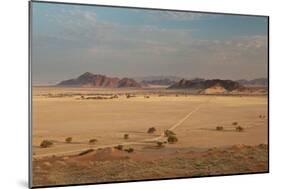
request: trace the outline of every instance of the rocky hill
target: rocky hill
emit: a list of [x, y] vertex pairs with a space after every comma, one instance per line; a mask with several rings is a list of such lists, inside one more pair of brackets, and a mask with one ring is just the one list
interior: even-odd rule
[[137, 88], [141, 87], [141, 84], [140, 84], [133, 79], [128, 78], [124, 78], [120, 79], [116, 77], [108, 77], [104, 75], [97, 74], [93, 74], [89, 72], [87, 72], [74, 79], [65, 80], [57, 84], [57, 86], [74, 87], [88, 87], [107, 88]]
[[170, 86], [169, 89], [186, 89], [203, 90], [210, 89], [214, 90], [215, 89], [220, 89], [217, 91], [226, 92], [224, 91], [229, 91], [238, 90], [243, 88], [243, 86], [237, 82], [230, 80], [219, 80], [221, 79], [206, 80], [201, 79], [189, 80], [183, 79], [178, 82]]

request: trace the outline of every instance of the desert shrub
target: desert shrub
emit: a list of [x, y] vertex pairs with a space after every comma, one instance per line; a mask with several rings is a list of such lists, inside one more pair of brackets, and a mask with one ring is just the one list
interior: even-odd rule
[[168, 136], [168, 140], [167, 138], [168, 143], [172, 144], [178, 142], [178, 138], [174, 135], [172, 135]]
[[240, 132], [244, 131], [244, 128], [240, 126], [237, 126], [236, 129], [236, 131]]
[[150, 98], [150, 96], [144, 96], [144, 98]]
[[237, 125], [239, 123], [237, 122], [233, 122], [232, 125]]
[[123, 145], [118, 145], [114, 147], [115, 149], [119, 150], [123, 150]]
[[157, 130], [153, 127], [150, 127], [147, 132], [148, 133], [153, 133]]
[[41, 148], [47, 148], [52, 146], [53, 144], [53, 142], [49, 140], [43, 140], [40, 145]]
[[67, 137], [65, 140], [66, 143], [71, 143], [72, 141], [72, 137]]
[[94, 144], [99, 140], [95, 139], [90, 139], [89, 142], [89, 144]]
[[224, 129], [223, 126], [217, 126], [216, 129], [218, 131], [222, 131]]
[[89, 149], [87, 150], [83, 151], [77, 155], [81, 156], [89, 153], [90, 153], [94, 151], [93, 149]]
[[158, 141], [157, 142], [157, 146], [160, 147], [164, 147], [164, 142]]
[[134, 151], [134, 149], [133, 148], [130, 148], [123, 150], [129, 153], [135, 152]]
[[176, 135], [173, 131], [169, 130], [165, 130], [164, 132], [166, 138], [167, 137], [171, 136]]
[[81, 99], [84, 99], [85, 98], [82, 94], [81, 97]]
[[129, 139], [129, 134], [124, 134], [124, 139]]

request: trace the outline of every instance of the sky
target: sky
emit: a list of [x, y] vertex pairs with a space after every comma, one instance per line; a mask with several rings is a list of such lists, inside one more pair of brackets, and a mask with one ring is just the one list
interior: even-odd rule
[[267, 48], [268, 34], [266, 17], [186, 12], [106, 7], [32, 2], [32, 54], [31, 58], [32, 64], [32, 79], [34, 84], [53, 84], [66, 79], [75, 78], [85, 72], [117, 77], [171, 76], [175, 76], [189, 79], [197, 77], [208, 79], [251, 79], [263, 77], [267, 77]]

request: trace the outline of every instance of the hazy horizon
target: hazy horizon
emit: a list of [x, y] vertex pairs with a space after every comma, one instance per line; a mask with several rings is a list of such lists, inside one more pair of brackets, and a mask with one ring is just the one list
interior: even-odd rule
[[127, 77], [131, 78], [153, 76], [174, 76], [187, 79], [196, 78], [213, 79], [217, 78], [234, 80], [245, 79], [267, 78], [268, 43], [267, 22], [267, 17], [231, 15], [149, 10], [120, 8], [42, 3], [33, 2], [32, 7], [32, 84], [55, 84], [63, 80], [77, 77], [86, 72], [106, 75], [110, 77]]

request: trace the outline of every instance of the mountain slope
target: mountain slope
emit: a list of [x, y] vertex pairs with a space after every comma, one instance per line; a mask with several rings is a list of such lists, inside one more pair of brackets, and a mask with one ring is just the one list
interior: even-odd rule
[[137, 88], [141, 87], [141, 85], [133, 79], [127, 78], [120, 79], [116, 77], [108, 77], [104, 75], [97, 74], [93, 74], [89, 72], [87, 72], [74, 79], [65, 80], [57, 84], [57, 86], [74, 87], [89, 87], [108, 88], [124, 88], [128, 87], [133, 88]]

